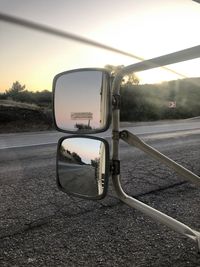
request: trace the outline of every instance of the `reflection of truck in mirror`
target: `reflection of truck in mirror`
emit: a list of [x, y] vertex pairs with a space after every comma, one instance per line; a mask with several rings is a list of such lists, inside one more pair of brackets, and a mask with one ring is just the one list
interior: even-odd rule
[[100, 96], [101, 94], [100, 101], [100, 126], [103, 127], [106, 125], [107, 115], [109, 111], [108, 108], [108, 106], [107, 101], [108, 103], [107, 94], [105, 88], [108, 88], [108, 81], [107, 77], [105, 73], [102, 73], [102, 79], [100, 91]]
[[105, 180], [105, 163], [106, 165], [105, 158], [105, 147], [104, 143], [101, 143], [100, 145], [99, 156], [100, 160], [99, 161], [99, 169], [98, 182], [97, 180], [98, 186], [98, 193], [101, 194], [103, 193]]

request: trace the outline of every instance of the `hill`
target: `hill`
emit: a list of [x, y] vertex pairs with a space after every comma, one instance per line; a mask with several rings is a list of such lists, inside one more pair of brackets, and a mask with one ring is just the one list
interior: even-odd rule
[[53, 128], [52, 123], [52, 110], [48, 108], [42, 107], [40, 107], [35, 104], [30, 104], [12, 101], [13, 100], [0, 100], [0, 133], [18, 132], [27, 131], [33, 131], [48, 130]]
[[175, 119], [183, 119], [200, 116], [200, 78], [184, 78], [186, 79], [174, 80], [165, 82], [157, 84], [126, 84], [121, 87], [121, 121], [147, 121]]

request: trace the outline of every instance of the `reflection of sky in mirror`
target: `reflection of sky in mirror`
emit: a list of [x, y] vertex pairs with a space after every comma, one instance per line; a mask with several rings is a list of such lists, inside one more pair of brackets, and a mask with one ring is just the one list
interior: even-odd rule
[[92, 139], [84, 138], [70, 138], [63, 141], [62, 146], [66, 149], [64, 150], [69, 150], [71, 153], [74, 152], [78, 154], [81, 158], [83, 162], [87, 164], [91, 163], [91, 159], [95, 160], [94, 159], [99, 157], [99, 156], [101, 141]]
[[90, 122], [91, 128], [98, 128], [100, 121], [100, 103], [101, 95], [100, 95], [102, 79], [102, 73], [98, 71], [86, 71], [82, 72], [75, 72], [63, 75], [57, 81], [56, 87], [55, 102], [55, 106], [57, 125], [62, 128], [75, 130], [73, 126], [77, 123], [81, 123], [88, 124], [88, 119], [82, 120], [75, 120], [71, 118], [71, 113], [90, 112], [93, 114], [93, 118]]

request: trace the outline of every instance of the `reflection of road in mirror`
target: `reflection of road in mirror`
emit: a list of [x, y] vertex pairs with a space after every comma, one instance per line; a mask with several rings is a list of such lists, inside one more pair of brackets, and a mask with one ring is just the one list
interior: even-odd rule
[[93, 197], [98, 196], [98, 188], [97, 181], [95, 177], [95, 168], [90, 165], [83, 165], [59, 161], [58, 164], [58, 169], [59, 181], [63, 189], [70, 193], [74, 193], [82, 195], [89, 196]]
[[65, 192], [77, 194], [82, 195], [89, 197], [95, 197], [99, 196], [103, 194], [104, 186], [104, 178], [103, 174], [105, 173], [105, 163], [103, 159], [105, 158], [104, 145], [100, 140], [79, 137], [73, 138], [72, 137], [63, 139], [60, 145], [58, 152], [58, 176], [59, 182], [61, 186]]

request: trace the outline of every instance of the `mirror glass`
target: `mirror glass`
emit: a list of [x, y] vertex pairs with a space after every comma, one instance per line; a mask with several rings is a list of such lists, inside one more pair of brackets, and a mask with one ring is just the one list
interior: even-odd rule
[[71, 71], [59, 74], [55, 77], [54, 84], [54, 115], [56, 124], [59, 129], [67, 132], [76, 133], [87, 133], [98, 132], [106, 130], [108, 125], [109, 99], [109, 80], [107, 72], [103, 71], [95, 70], [78, 70], [76, 71]]
[[97, 139], [91, 138], [74, 137], [70, 137], [65, 139], [60, 143], [58, 148], [57, 163], [57, 170], [58, 184], [61, 188], [61, 189], [67, 193], [71, 193], [79, 196], [83, 196], [89, 198], [98, 198], [104, 194], [106, 187], [106, 162], [106, 150], [105, 143]]

